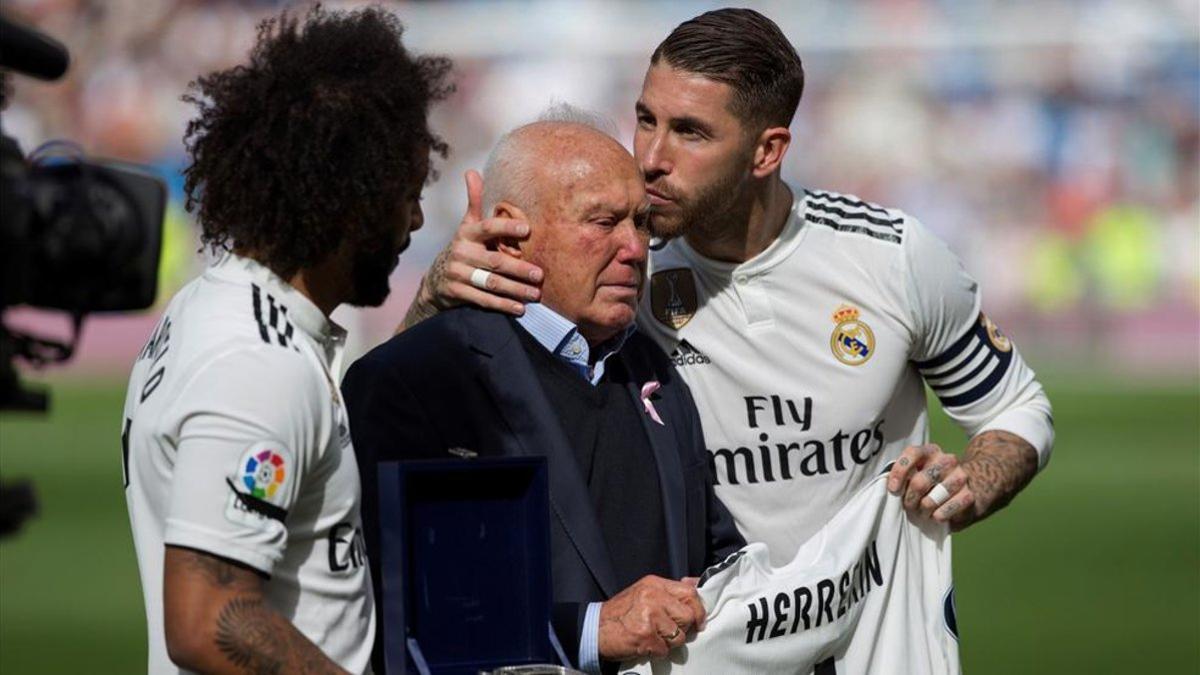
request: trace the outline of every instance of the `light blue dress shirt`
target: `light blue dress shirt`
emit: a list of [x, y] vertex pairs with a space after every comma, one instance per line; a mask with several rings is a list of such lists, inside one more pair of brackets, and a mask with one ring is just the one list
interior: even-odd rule
[[587, 341], [579, 332], [575, 324], [541, 303], [530, 303], [525, 306], [525, 313], [516, 319], [517, 323], [550, 352], [569, 364], [594, 386], [599, 382], [605, 370], [605, 361], [620, 349], [630, 334], [636, 329], [631, 325], [614, 337], [597, 346], [597, 357], [592, 365], [591, 349]]

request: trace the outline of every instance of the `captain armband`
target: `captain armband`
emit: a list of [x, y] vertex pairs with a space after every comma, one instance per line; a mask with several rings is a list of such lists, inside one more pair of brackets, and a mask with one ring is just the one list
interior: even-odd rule
[[946, 408], [956, 408], [976, 403], [997, 387], [1010, 367], [1014, 356], [1012, 343], [982, 311], [972, 328], [939, 356], [916, 364], [922, 376]]

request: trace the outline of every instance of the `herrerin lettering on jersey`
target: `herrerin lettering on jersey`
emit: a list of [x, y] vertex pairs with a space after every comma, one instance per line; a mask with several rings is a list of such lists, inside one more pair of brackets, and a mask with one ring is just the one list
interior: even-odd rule
[[860, 319], [860, 312], [857, 308], [843, 304], [836, 309], [832, 316], [835, 326], [831, 338], [831, 348], [834, 355], [842, 363], [853, 366], [861, 365], [870, 359], [875, 350], [875, 337], [870, 327]]
[[664, 325], [674, 330], [678, 330], [688, 323], [694, 315], [698, 306], [698, 300], [693, 272], [685, 267], [657, 272], [651, 276], [651, 308], [656, 319]]

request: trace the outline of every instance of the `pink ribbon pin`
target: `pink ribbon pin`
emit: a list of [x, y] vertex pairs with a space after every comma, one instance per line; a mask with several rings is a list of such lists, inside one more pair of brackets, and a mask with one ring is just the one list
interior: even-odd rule
[[642, 386], [641, 391], [641, 398], [646, 411], [654, 421], [661, 425], [665, 426], [649, 397], [661, 387], [659, 381], [649, 381]]

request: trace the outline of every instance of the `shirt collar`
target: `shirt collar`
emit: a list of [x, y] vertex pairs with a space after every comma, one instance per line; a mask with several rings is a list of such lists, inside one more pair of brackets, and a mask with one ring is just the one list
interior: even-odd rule
[[256, 283], [288, 308], [288, 317], [296, 326], [322, 345], [329, 356], [338, 351], [345, 343], [347, 333], [345, 329], [331, 320], [306, 296], [262, 264], [250, 258], [239, 256], [232, 253], [226, 253], [212, 265], [208, 272], [219, 278]]
[[591, 349], [586, 339], [580, 334], [576, 325], [550, 308], [540, 303], [525, 304], [525, 313], [516, 319], [517, 323], [548, 351], [572, 366], [594, 385], [602, 378], [605, 368], [605, 361], [619, 350], [636, 327], [632, 324], [613, 337], [596, 347], [597, 353], [594, 365], [591, 364]]

